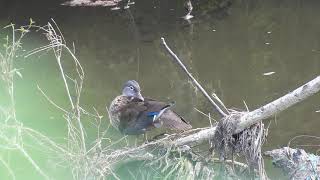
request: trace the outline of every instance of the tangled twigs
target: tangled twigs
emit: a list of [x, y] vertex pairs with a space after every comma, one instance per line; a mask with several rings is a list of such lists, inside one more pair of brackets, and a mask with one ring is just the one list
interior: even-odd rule
[[[4, 84], [5, 89], [9, 96], [9, 104], [7, 108], [3, 100], [0, 105], [0, 149], [3, 155], [4, 155], [6, 151], [10, 152], [17, 152], [22, 154], [23, 156], [43, 179], [49, 179], [47, 172], [43, 170], [43, 169], [26, 149], [27, 143], [24, 141], [27, 134], [26, 129], [21, 121], [17, 119], [16, 115], [16, 111], [15, 86], [15, 75], [22, 77], [20, 70], [15, 68], [16, 59], [19, 55], [19, 53], [22, 49], [22, 40], [32, 27], [33, 23], [30, 18], [30, 24], [26, 26], [18, 28], [12, 23], [4, 28], [10, 29], [12, 32], [11, 36], [7, 35], [5, 39], [4, 38], [5, 42], [0, 50], [0, 79]], [[11, 163], [6, 160], [8, 158], [4, 158], [0, 154], [0, 164], [5, 166], [9, 173], [12, 179], [15, 179], [15, 174], [13, 170], [10, 166]]]
[[224, 119], [220, 120], [215, 134], [213, 139], [214, 145], [211, 149], [216, 151], [220, 156], [220, 160], [225, 161], [229, 155], [233, 156], [235, 153], [240, 154], [244, 156], [249, 167], [250, 172], [254, 177], [256, 171], [261, 179], [267, 179], [267, 177], [264, 169], [264, 165], [261, 148], [264, 142], [267, 135], [267, 129], [264, 128], [264, 124], [261, 122], [252, 126], [237, 134], [233, 134], [238, 122], [236, 120], [240, 118], [245, 112], [239, 112], [233, 111], [230, 116]]
[[[91, 160], [93, 159], [91, 150], [97, 148], [101, 148], [101, 139], [105, 134], [105, 132], [100, 132], [101, 117], [96, 110], [97, 115], [89, 113], [81, 107], [80, 100], [84, 77], [84, 71], [78, 59], [74, 54], [74, 51], [69, 48], [63, 36], [63, 35], [55, 21], [52, 19], [46, 25], [40, 26], [33, 24], [30, 26], [38, 32], [43, 33], [48, 40], [49, 44], [30, 51], [28, 53], [25, 57], [44, 51], [52, 50], [58, 65], [61, 76], [69, 102], [69, 107], [62, 107], [55, 102], [38, 86], [39, 90], [50, 103], [63, 112], [62, 116], [66, 121], [68, 132], [67, 142], [65, 146], [55, 146], [63, 148], [62, 149], [64, 160], [69, 163], [74, 179], [87, 179], [101, 177], [99, 176], [95, 176], [95, 172], [99, 171], [99, 169]], [[97, 123], [98, 134], [97, 141], [93, 142], [94, 143], [87, 142], [86, 131], [82, 123], [82, 119], [83, 115], [88, 116], [95, 119]], [[64, 54], [72, 57], [76, 72], [74, 76], [67, 74], [64, 70], [63, 63], [62, 63]], [[74, 98], [70, 97], [72, 93]], [[43, 140], [49, 140], [48, 138]]]

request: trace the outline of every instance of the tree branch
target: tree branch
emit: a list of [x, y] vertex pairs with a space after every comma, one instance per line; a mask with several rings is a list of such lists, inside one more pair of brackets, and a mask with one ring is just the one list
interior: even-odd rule
[[[237, 119], [233, 119], [238, 122], [237, 127], [233, 133], [236, 134], [251, 126], [252, 125], [270, 117], [304, 100], [308, 97], [320, 91], [320, 75], [314, 79], [303, 85], [291, 92], [282, 97], [279, 98], [257, 109], [250, 112], [245, 113]], [[214, 137], [215, 132], [217, 127], [211, 127], [213, 128], [206, 129], [196, 133], [176, 140], [175, 143], [179, 146], [187, 144], [194, 143], [199, 144]]]
[[[320, 91], [320, 76], [317, 77], [291, 92], [257, 109], [250, 112], [239, 112], [235, 114], [226, 115], [213, 101], [210, 97], [197, 81], [193, 77], [188, 71], [181, 61], [171, 50], [166, 44], [163, 37], [161, 39], [162, 43], [170, 54], [179, 65], [184, 71], [193, 81], [201, 91], [209, 100], [219, 111], [223, 118], [235, 124], [232, 134], [236, 134], [239, 133], [252, 125], [272, 116], [304, 100], [308, 97]], [[146, 153], [151, 152], [156, 148], [161, 147], [167, 148], [174, 147], [190, 147], [184, 145], [195, 145], [203, 143], [209, 140], [214, 138], [216, 133], [217, 127], [210, 127], [210, 128], [199, 130], [201, 131], [188, 131], [188, 135], [182, 134], [176, 134], [170, 135], [162, 139], [145, 144], [132, 149], [124, 149], [120, 150], [115, 154], [106, 154], [102, 157], [110, 163], [117, 164], [121, 161], [126, 158], [134, 157], [133, 160], [142, 152]]]
[[244, 114], [241, 118], [237, 128], [234, 133], [238, 133], [240, 132], [246, 128], [262, 120], [272, 116], [298, 103], [304, 100], [308, 97], [320, 91], [320, 76], [317, 76], [316, 78], [303, 85], [291, 92], [282, 97], [275, 100], [253, 111]]
[[228, 116], [227, 115], [222, 109], [221, 111], [221, 109], [213, 100], [200, 84], [197, 81], [187, 69], [186, 67], [173, 51], [170, 49], [166, 43], [164, 38], [162, 37], [161, 36], [161, 41], [164, 46], [169, 53], [182, 69], [188, 76], [202, 93], [209, 101], [219, 113], [222, 117]]

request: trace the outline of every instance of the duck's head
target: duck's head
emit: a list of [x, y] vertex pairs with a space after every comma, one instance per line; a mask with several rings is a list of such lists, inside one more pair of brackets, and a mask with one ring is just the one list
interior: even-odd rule
[[122, 94], [122, 95], [130, 97], [134, 97], [139, 99], [143, 101], [144, 101], [144, 99], [141, 94], [141, 90], [139, 85], [137, 81], [133, 80], [130, 80], [126, 82], [123, 87]]

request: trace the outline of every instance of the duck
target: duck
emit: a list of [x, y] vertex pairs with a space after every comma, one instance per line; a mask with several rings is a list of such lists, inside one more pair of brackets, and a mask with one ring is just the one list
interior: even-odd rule
[[186, 120], [172, 110], [170, 109], [174, 106], [174, 102], [167, 103], [155, 100], [150, 98], [146, 98], [142, 96], [140, 86], [138, 82], [134, 80], [128, 80], [123, 86], [122, 90], [122, 94], [114, 98], [109, 107], [108, 112], [111, 125], [125, 135], [135, 135], [144, 134], [148, 131], [153, 129], [162, 127], [178, 132], [182, 132], [190, 129], [193, 127]]

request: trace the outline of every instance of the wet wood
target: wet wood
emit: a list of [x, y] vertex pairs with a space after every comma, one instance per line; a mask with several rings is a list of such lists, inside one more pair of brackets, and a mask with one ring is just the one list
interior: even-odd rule
[[[251, 125], [259, 122], [270, 117], [274, 116], [280, 112], [287, 109], [292, 106], [302, 101], [320, 91], [320, 75], [314, 79], [303, 85], [291, 92], [263, 106], [255, 110], [249, 112], [243, 113], [243, 115], [236, 119], [232, 120], [236, 122], [236, 128], [233, 134], [236, 134], [251, 126]], [[213, 138], [216, 128], [212, 126], [212, 128], [207, 129], [191, 135], [176, 140], [176, 145], [181, 145], [193, 143], [197, 143], [198, 144], [210, 139]]]
[[[214, 108], [218, 109], [218, 112], [223, 116], [222, 119], [226, 119], [231, 121], [233, 125], [233, 129], [232, 134], [237, 134], [253, 125], [273, 116], [304, 100], [309, 97], [320, 91], [320, 76], [317, 77], [285, 95], [255, 110], [248, 112], [242, 112], [226, 114], [214, 103]], [[133, 154], [139, 154], [142, 152], [147, 153], [151, 149], [162, 147], [161, 148], [179, 147], [183, 149], [190, 149], [190, 144], [194, 145], [203, 143], [207, 142], [211, 139], [215, 138], [217, 127], [209, 127], [199, 130], [200, 131], [189, 132], [188, 135], [170, 135], [163, 139], [148, 143], [142, 145], [132, 149], [126, 150], [119, 150], [116, 156], [105, 155], [104, 158], [106, 158], [110, 161], [114, 161], [115, 156], [117, 160], [130, 157]], [[198, 88], [202, 86], [195, 80], [182, 63], [182, 61], [178, 61], [179, 64], [187, 74], [189, 78], [191, 78]], [[162, 42], [171, 55], [176, 60], [180, 60], [167, 46], [163, 38], [162, 37]], [[204, 97], [208, 97], [208, 95], [202, 87]], [[208, 98], [211, 103], [214, 100]], [[115, 161], [117, 163], [120, 161]]]
[[273, 160], [273, 164], [277, 167], [282, 169], [285, 173], [286, 174], [290, 176], [290, 179], [301, 180], [310, 179], [319, 179], [320, 177], [320, 157], [313, 154], [306, 153], [303, 149], [293, 149], [288, 147], [284, 147], [284, 148], [268, 151], [264, 153], [267, 156], [271, 157]]

